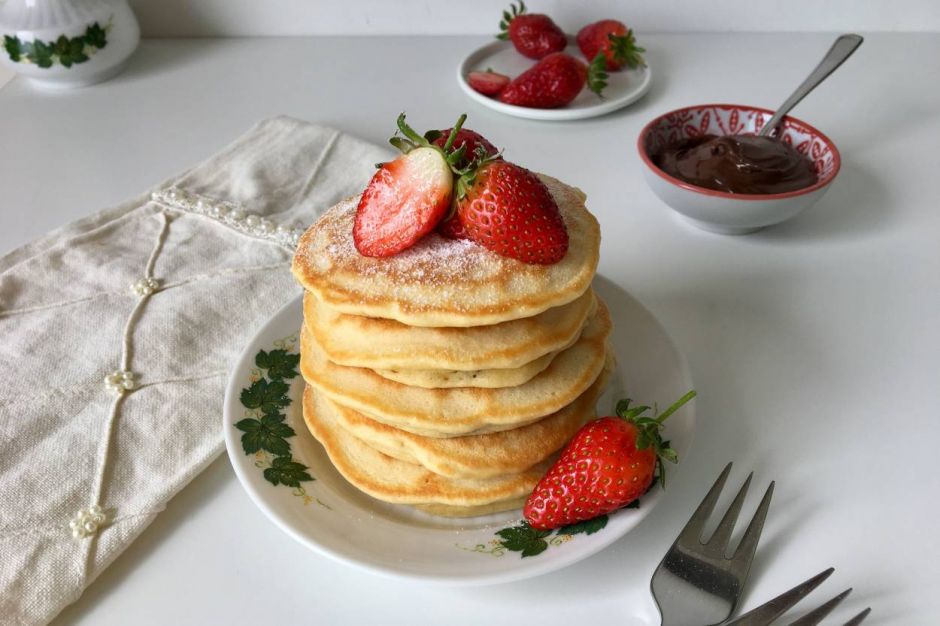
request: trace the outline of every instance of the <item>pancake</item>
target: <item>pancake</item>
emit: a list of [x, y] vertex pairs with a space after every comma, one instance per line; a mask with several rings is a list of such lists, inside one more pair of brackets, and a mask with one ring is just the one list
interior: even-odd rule
[[432, 437], [445, 437], [497, 431], [518, 427], [535, 421], [558, 410], [572, 402], [596, 380], [604, 366], [607, 352], [606, 339], [611, 329], [611, 320], [606, 307], [599, 299], [597, 312], [590, 318], [577, 342], [554, 358], [548, 367], [529, 381], [519, 386], [490, 389], [473, 388], [427, 389], [408, 386], [386, 379], [369, 369], [347, 367], [332, 363], [305, 329], [301, 334], [301, 373], [308, 382], [338, 404], [357, 410], [376, 420], [409, 432]]
[[345, 314], [393, 319], [411, 326], [432, 327], [464, 327], [494, 324], [532, 316], [575, 300], [588, 289], [598, 262], [600, 235], [598, 221], [585, 209], [583, 193], [550, 177], [540, 176], [557, 203], [569, 236], [569, 248], [562, 261], [549, 265], [528, 264], [496, 254], [469, 240], [451, 240], [434, 233], [428, 235], [411, 248], [387, 258], [371, 258], [360, 255], [354, 246], [352, 232], [358, 197], [344, 200], [326, 212], [301, 237], [291, 268], [299, 283], [331, 308]]
[[558, 352], [547, 354], [518, 368], [473, 370], [467, 371], [441, 370], [388, 370], [382, 369], [372, 370], [385, 378], [406, 385], [431, 389], [464, 387], [493, 388], [519, 386], [546, 369]]
[[529, 494], [517, 497], [484, 505], [474, 506], [459, 506], [436, 504], [418, 504], [412, 505], [414, 508], [433, 515], [448, 517], [463, 518], [479, 516], [522, 508]]
[[549, 353], [560, 351], [577, 338], [587, 318], [595, 310], [594, 293], [590, 289], [568, 304], [549, 309], [533, 317], [518, 319], [494, 325], [463, 328], [446, 327], [434, 328], [408, 326], [394, 320], [342, 314], [319, 301], [311, 292], [305, 292], [304, 303], [305, 323], [330, 360], [341, 365], [379, 369], [455, 370], [460, 371], [522, 367]]
[[387, 455], [409, 463], [420, 465], [439, 475], [457, 478], [486, 478], [521, 472], [546, 459], [562, 447], [583, 423], [594, 417], [596, 403], [605, 386], [613, 365], [612, 359], [596, 381], [573, 402], [551, 415], [523, 427], [492, 433], [450, 438], [430, 438], [403, 431], [371, 419], [354, 410], [344, 407], [324, 398], [342, 428], [375, 449]]
[[311, 433], [324, 447], [332, 463], [344, 478], [361, 491], [382, 501], [405, 504], [442, 505], [449, 507], [480, 507], [506, 501], [515, 501], [528, 495], [548, 468], [547, 463], [536, 466], [521, 473], [486, 479], [457, 479], [440, 476], [421, 466], [400, 461], [375, 450], [340, 427], [329, 403], [325, 402], [324, 396], [308, 385], [305, 389], [303, 401], [304, 419]]

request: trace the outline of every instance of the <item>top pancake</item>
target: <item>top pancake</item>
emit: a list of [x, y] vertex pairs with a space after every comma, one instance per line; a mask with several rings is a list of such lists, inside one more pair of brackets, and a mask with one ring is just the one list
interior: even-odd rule
[[588, 289], [598, 264], [600, 231], [597, 221], [585, 208], [583, 193], [552, 178], [539, 175], [558, 205], [569, 236], [569, 249], [563, 260], [551, 265], [533, 265], [500, 256], [468, 240], [451, 240], [432, 233], [407, 250], [387, 258], [371, 258], [360, 255], [354, 245], [352, 233], [358, 197], [344, 200], [329, 210], [301, 237], [292, 265], [294, 275], [304, 288], [312, 292], [329, 307], [346, 314], [397, 320], [411, 326], [434, 327], [464, 327], [496, 324], [505, 321], [533, 316], [576, 299]]

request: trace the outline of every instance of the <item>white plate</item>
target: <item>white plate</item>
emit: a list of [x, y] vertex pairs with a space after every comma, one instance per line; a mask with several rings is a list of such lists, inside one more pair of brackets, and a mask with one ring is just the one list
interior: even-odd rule
[[[267, 451], [246, 454], [236, 422], [259, 417], [259, 410], [246, 408], [239, 399], [243, 390], [262, 377], [266, 385], [273, 380], [270, 370], [258, 368], [256, 360], [259, 351], [285, 350], [296, 355], [298, 330], [302, 323], [302, 302], [300, 296], [274, 315], [248, 344], [231, 374], [225, 396], [223, 428], [227, 450], [238, 478], [254, 502], [281, 529], [316, 552], [375, 573], [452, 584], [488, 584], [521, 579], [556, 570], [598, 552], [634, 528], [667, 493], [657, 487], [641, 498], [639, 509], [623, 509], [610, 515], [606, 526], [590, 534], [552, 534], [544, 538], [546, 545], [540, 554], [524, 557], [504, 546], [496, 532], [517, 525], [521, 519], [520, 510], [469, 519], [452, 519], [430, 516], [406, 507], [379, 502], [353, 488], [336, 472], [320, 444], [306, 431], [300, 410], [303, 379], [293, 371], [282, 372], [289, 387], [283, 412], [296, 435], [285, 437], [293, 461], [304, 465], [311, 480], [304, 480], [294, 487], [273, 484], [264, 478], [275, 457]], [[666, 406], [692, 388], [685, 360], [652, 315], [624, 291], [606, 279], [598, 278], [594, 287], [613, 313], [615, 328], [610, 340], [620, 363], [611, 385], [599, 403], [599, 410], [609, 414], [618, 398], [628, 396], [641, 403]], [[665, 432], [682, 459], [687, 452], [692, 438], [694, 410], [688, 404], [667, 421]]]
[[[505, 114], [529, 119], [561, 121], [588, 118], [603, 115], [628, 105], [638, 100], [649, 90], [652, 74], [648, 66], [620, 71], [609, 72], [608, 86], [604, 89], [602, 98], [585, 88], [574, 101], [564, 107], [555, 109], [537, 109], [506, 104], [475, 91], [467, 82], [465, 76], [472, 71], [484, 71], [489, 68], [512, 77], [517, 76], [534, 65], [534, 61], [519, 54], [508, 41], [497, 40], [475, 50], [464, 59], [457, 69], [457, 81], [464, 92], [474, 101]], [[569, 37], [569, 46], [564, 51], [583, 61], [581, 52]]]

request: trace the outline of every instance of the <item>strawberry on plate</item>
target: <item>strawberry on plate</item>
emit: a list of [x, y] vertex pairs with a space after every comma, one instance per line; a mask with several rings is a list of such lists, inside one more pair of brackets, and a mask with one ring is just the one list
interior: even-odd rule
[[361, 255], [372, 257], [390, 256], [410, 247], [435, 228], [451, 207], [454, 184], [453, 165], [464, 160], [466, 149], [452, 147], [466, 116], [462, 115], [441, 146], [433, 145], [406, 124], [404, 115], [398, 117], [398, 127], [403, 136], [395, 136], [389, 141], [405, 154], [389, 162], [381, 164], [363, 192], [357, 207], [353, 231], [354, 244]]
[[567, 45], [567, 37], [551, 18], [543, 14], [527, 14], [524, 2], [520, 1], [518, 8], [515, 4], [510, 5], [510, 10], [504, 12], [499, 25], [501, 31], [496, 37], [503, 40], [510, 40], [519, 53], [529, 58], [538, 60], [554, 52], [564, 50]]
[[518, 106], [545, 109], [556, 108], [564, 106], [573, 101], [587, 84], [590, 90], [600, 95], [606, 84], [607, 75], [604, 69], [604, 59], [600, 56], [588, 67], [581, 61], [565, 53], [557, 52], [545, 57], [532, 67], [511, 81], [500, 94], [498, 99], [502, 102]]
[[584, 26], [578, 33], [576, 37], [577, 44], [585, 58], [593, 61], [599, 53], [605, 56], [607, 71], [616, 71], [625, 67], [634, 68], [645, 64], [642, 54], [646, 50], [638, 46], [633, 32], [624, 24], [618, 20], [606, 19]]
[[664, 459], [673, 463], [678, 461], [676, 454], [661, 437], [660, 431], [663, 421], [696, 395], [691, 390], [657, 417], [644, 416], [651, 407], [645, 406], [630, 407], [630, 399], [618, 402], [615, 416], [601, 417], [585, 424], [563, 450], [559, 458], [537, 485], [523, 507], [524, 517], [535, 530], [547, 530], [594, 518], [630, 504], [649, 489], [658, 470], [659, 482], [665, 487]]
[[488, 68], [486, 71], [474, 71], [468, 73], [466, 79], [469, 85], [476, 91], [482, 94], [490, 97], [494, 97], [498, 96], [511, 80], [509, 76], [495, 72]]
[[456, 217], [469, 238], [497, 254], [533, 264], [550, 264], [560, 261], [566, 254], [568, 247], [568, 234], [556, 203], [546, 187], [533, 172], [507, 161], [490, 159], [478, 165], [473, 164], [457, 181]]

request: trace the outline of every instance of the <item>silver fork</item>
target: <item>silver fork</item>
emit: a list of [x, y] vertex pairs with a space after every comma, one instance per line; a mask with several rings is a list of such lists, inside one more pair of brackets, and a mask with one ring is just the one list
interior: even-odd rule
[[[729, 622], [724, 626], [768, 626], [781, 616], [789, 609], [799, 602], [831, 575], [835, 569], [830, 567], [826, 570], [751, 611]], [[790, 626], [816, 626], [843, 600], [848, 596], [853, 589], [849, 588], [790, 624]], [[871, 613], [871, 608], [867, 608], [846, 622], [843, 626], [858, 626]]]
[[714, 533], [706, 543], [702, 541], [705, 526], [714, 509], [732, 467], [730, 462], [718, 478], [655, 571], [651, 581], [651, 590], [662, 617], [662, 626], [710, 626], [722, 623], [731, 616], [739, 599], [751, 565], [772, 497], [774, 485], [771, 481], [733, 556], [726, 555], [737, 518], [742, 507], [753, 473], [749, 475], [727, 510]]

